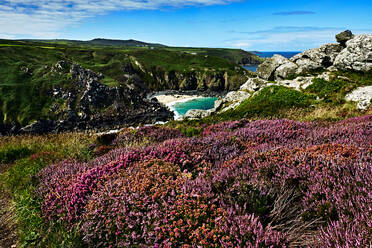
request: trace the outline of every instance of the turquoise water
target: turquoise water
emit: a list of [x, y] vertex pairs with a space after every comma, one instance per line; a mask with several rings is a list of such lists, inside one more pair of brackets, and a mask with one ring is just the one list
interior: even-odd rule
[[249, 70], [255, 72], [257, 71], [258, 65], [252, 65], [250, 66], [243, 66], [243, 68], [246, 68], [244, 69]]
[[180, 115], [182, 115], [186, 114], [187, 111], [191, 109], [197, 109], [206, 110], [214, 108], [214, 102], [219, 98], [215, 97], [206, 97], [202, 98], [199, 98], [195, 99], [185, 102], [176, 103], [173, 107], [176, 112]]

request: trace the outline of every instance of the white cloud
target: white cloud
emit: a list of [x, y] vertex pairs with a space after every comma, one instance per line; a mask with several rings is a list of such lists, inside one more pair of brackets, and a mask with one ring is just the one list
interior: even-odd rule
[[0, 39], [4, 33], [15, 36], [31, 36], [41, 38], [55, 38], [59, 36], [59, 33], [62, 29], [78, 23], [87, 18], [108, 13], [112, 11], [129, 10], [133, 10], [158, 9], [166, 7], [173, 7], [177, 8], [189, 6], [204, 6], [222, 4], [228, 4], [240, 0], [147, 0], [6, 0], [0, 1]]
[[[262, 30], [251, 32], [241, 32], [233, 31], [230, 33], [238, 34], [242, 37], [225, 41], [229, 46], [242, 48], [247, 50], [276, 51], [280, 50], [285, 51], [300, 51], [312, 48], [318, 47], [323, 44], [328, 43], [336, 42], [335, 35], [340, 32], [345, 30], [347, 28], [341, 27], [277, 27], [267, 30]], [[366, 29], [364, 30], [352, 30], [354, 34], [371, 33], [371, 29]]]

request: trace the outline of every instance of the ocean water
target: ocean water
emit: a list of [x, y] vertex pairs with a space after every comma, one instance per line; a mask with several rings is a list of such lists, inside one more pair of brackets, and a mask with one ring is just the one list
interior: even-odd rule
[[259, 57], [266, 58], [271, 58], [273, 55], [278, 54], [283, 56], [284, 57], [289, 59], [290, 58], [302, 52], [298, 51], [271, 51], [269, 52], [252, 52], [255, 54], [259, 56]]
[[182, 115], [186, 114], [187, 111], [193, 109], [208, 110], [214, 108], [214, 105], [215, 101], [219, 98], [215, 97], [205, 97], [201, 98], [197, 98], [187, 101], [183, 102], [179, 102], [173, 105], [172, 107], [176, 113], [176, 115], [182, 116]]
[[[277, 54], [281, 55], [286, 58], [288, 58], [288, 59], [301, 52], [289, 52], [277, 51], [274, 51], [270, 52], [252, 52], [255, 54], [259, 56], [259, 57], [266, 58], [270, 58], [274, 55]], [[248, 66], [243, 66], [246, 70], [250, 70], [251, 71], [256, 72], [258, 66], [256, 65], [252, 65]]]
[[252, 65], [248, 66], [243, 66], [243, 68], [245, 68], [247, 70], [255, 72], [257, 71], [258, 65]]

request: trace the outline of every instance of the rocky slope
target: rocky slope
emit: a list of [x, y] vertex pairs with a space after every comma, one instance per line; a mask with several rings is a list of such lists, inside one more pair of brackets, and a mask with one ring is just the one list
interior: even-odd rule
[[37, 120], [25, 127], [21, 127], [16, 124], [4, 126], [2, 132], [25, 133], [39, 133], [69, 131], [73, 130], [102, 129], [113, 128], [124, 124], [129, 125], [137, 125], [141, 123], [154, 123], [158, 121], [166, 121], [172, 118], [173, 114], [166, 108], [155, 101], [148, 100], [144, 97], [144, 93], [127, 85], [120, 85], [116, 87], [110, 87], [102, 83], [104, 75], [84, 68], [80, 65], [62, 60], [56, 63], [50, 70], [54, 74], [62, 74], [67, 71], [69, 76], [68, 80], [70, 83], [64, 86], [58, 86], [51, 89], [48, 93], [52, 101], [49, 109], [50, 115], [54, 117], [53, 119], [45, 119]]
[[[219, 112], [223, 112], [236, 107], [245, 100], [249, 99], [253, 95], [265, 87], [273, 85], [280, 85], [296, 89], [302, 91], [312, 85], [314, 79], [321, 79], [326, 81], [337, 80], [352, 81], [352, 79], [345, 77], [336, 75], [335, 72], [350, 72], [363, 73], [367, 75], [372, 73], [372, 34], [354, 35], [348, 30], [337, 35], [336, 39], [339, 43], [322, 45], [321, 47], [308, 50], [288, 59], [280, 55], [275, 55], [260, 65], [257, 70], [257, 77], [249, 78], [246, 83], [241, 86], [239, 90], [230, 92], [223, 98], [217, 101], [214, 109], [206, 112], [200, 111], [191, 111], [184, 116], [190, 118], [197, 118], [201, 116], [207, 116], [213, 113]], [[372, 97], [371, 85], [357, 88], [345, 96], [345, 100], [357, 102], [357, 106], [359, 110], [366, 110], [370, 105]]]

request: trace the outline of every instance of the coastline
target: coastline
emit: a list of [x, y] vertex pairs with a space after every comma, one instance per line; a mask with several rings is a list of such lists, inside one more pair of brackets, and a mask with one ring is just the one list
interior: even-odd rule
[[177, 94], [173, 95], [162, 94], [158, 94], [154, 96], [151, 98], [155, 98], [159, 101], [158, 102], [168, 107], [174, 114], [174, 120], [178, 120], [181, 119], [182, 116], [176, 111], [174, 106], [179, 103], [186, 102], [196, 99], [201, 98], [203, 98], [203, 96], [197, 95], [181, 95]]

